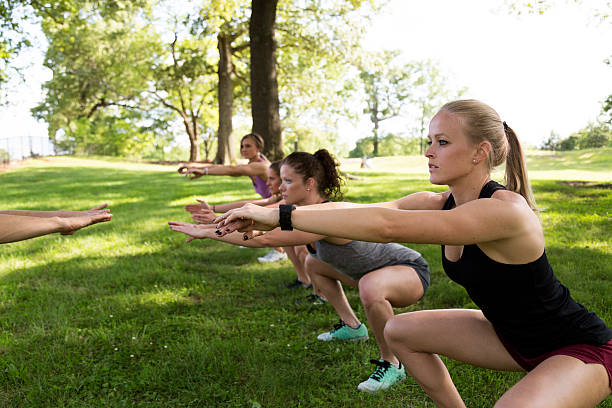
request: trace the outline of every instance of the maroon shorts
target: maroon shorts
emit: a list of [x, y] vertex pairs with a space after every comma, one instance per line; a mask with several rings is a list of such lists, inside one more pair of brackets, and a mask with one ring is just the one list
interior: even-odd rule
[[541, 355], [533, 358], [528, 358], [524, 357], [510, 345], [500, 337], [502, 343], [509, 353], [520, 366], [527, 371], [531, 371], [542, 362], [550, 357], [557, 355], [564, 355], [573, 357], [585, 363], [602, 364], [607, 371], [610, 387], [612, 389], [612, 339], [606, 343], [602, 345], [578, 344], [566, 346], [561, 348]]

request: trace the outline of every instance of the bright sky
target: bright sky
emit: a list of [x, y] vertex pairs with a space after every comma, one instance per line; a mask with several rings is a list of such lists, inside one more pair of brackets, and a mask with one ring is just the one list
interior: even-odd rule
[[583, 0], [580, 6], [569, 0], [554, 0], [555, 6], [542, 15], [530, 15], [512, 16], [499, 7], [504, 3], [499, 0], [409, 0], [393, 0], [387, 13], [372, 27], [367, 45], [370, 49], [383, 44], [387, 47], [401, 49], [408, 59], [420, 60], [429, 58], [439, 61], [442, 72], [447, 72], [458, 86], [468, 86], [468, 93], [462, 96], [481, 100], [492, 106], [509, 125], [513, 127], [522, 141], [537, 146], [555, 130], [562, 138], [584, 127], [600, 113], [602, 102], [612, 91], [612, 66], [605, 65], [604, 60], [612, 56], [612, 18], [599, 24], [594, 16], [594, 7], [604, 11], [606, 0]]
[[[556, 0], [557, 5], [542, 15], [510, 16], [498, 7], [503, 0], [392, 0], [386, 14], [376, 19], [366, 43], [369, 48], [385, 47], [402, 49], [406, 59], [433, 59], [439, 61], [441, 70], [449, 75], [457, 86], [466, 86], [469, 90], [465, 96], [480, 99], [493, 106], [516, 131], [523, 142], [538, 146], [554, 129], [562, 138], [595, 120], [600, 111], [601, 103], [612, 91], [612, 67], [605, 65], [604, 60], [612, 55], [612, 20], [597, 24], [592, 12], [594, 3], [605, 5], [606, 0], [584, 0], [579, 7], [570, 0]], [[46, 125], [36, 122], [28, 112], [40, 99], [40, 84], [50, 78], [50, 72], [42, 67], [41, 52], [31, 51], [21, 57], [21, 64], [31, 63], [31, 68], [26, 71], [26, 83], [16, 86], [10, 96], [10, 106], [0, 109], [1, 132], [0, 138], [12, 136], [46, 135]], [[340, 139], [350, 143], [368, 131], [367, 127]]]

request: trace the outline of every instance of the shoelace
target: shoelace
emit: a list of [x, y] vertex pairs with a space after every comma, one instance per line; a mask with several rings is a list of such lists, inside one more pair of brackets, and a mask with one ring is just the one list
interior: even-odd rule
[[336, 331], [340, 329], [345, 326], [346, 326], [346, 323], [344, 321], [340, 320], [340, 322], [334, 325], [333, 328], [334, 328], [333, 331]]
[[295, 280], [295, 281], [291, 283], [286, 285], [287, 288], [295, 288], [299, 286], [303, 286], [303, 282], [298, 279]]
[[387, 360], [380, 362], [382, 361], [372, 359], [370, 362], [378, 366], [375, 371], [375, 372], [369, 377], [377, 381], [381, 381], [384, 376], [384, 375], [389, 368], [390, 366], [390, 362], [386, 361]]
[[308, 301], [313, 302], [319, 301], [323, 303], [326, 303], [327, 301], [319, 296], [319, 295], [313, 293], [309, 295], [306, 298]]

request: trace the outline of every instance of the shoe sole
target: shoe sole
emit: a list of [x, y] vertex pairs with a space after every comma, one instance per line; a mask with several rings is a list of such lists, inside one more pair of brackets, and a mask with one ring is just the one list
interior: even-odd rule
[[358, 390], [362, 392], [366, 392], [367, 393], [372, 394], [387, 390], [397, 384], [403, 381], [406, 377], [403, 378], [397, 381], [392, 385], [385, 388], [381, 388], [377, 390], [372, 390], [364, 387], [362, 388], [361, 389], [358, 385]]
[[319, 339], [318, 337], [316, 338], [320, 341], [327, 342], [348, 341], [357, 342], [370, 340], [369, 339], [369, 336], [365, 336], [367, 337], [362, 337], [346, 339], [341, 339], [333, 338], [329, 340]]
[[287, 258], [280, 259], [276, 260], [263, 260], [258, 258], [258, 262], [263, 263], [271, 263], [283, 261], [287, 259]]

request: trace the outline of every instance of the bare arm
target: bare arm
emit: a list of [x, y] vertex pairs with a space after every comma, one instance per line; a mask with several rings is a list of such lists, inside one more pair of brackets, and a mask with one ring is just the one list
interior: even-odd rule
[[281, 200], [281, 197], [278, 193], [267, 198], [250, 200], [244, 200], [238, 201], [222, 204], [216, 204], [210, 207], [217, 213], [224, 213], [230, 210], [244, 206], [246, 204], [252, 204], [260, 206], [265, 206], [274, 204]]
[[197, 200], [200, 204], [190, 204], [185, 206], [185, 210], [191, 213], [193, 220], [198, 224], [210, 224], [213, 220], [217, 218], [216, 212], [220, 212], [223, 213], [235, 208], [239, 208], [249, 203], [261, 206], [273, 205], [281, 200], [280, 195], [273, 195], [267, 198], [256, 200], [245, 200], [222, 204], [209, 205], [204, 200]]
[[363, 203], [341, 202], [331, 202], [312, 205], [302, 207], [302, 210], [315, 210], [349, 208], [363, 208], [372, 207], [398, 209], [409, 210], [437, 210], [441, 209], [449, 193], [437, 193], [425, 191], [411, 194], [394, 201], [362, 204]]
[[264, 234], [244, 240], [244, 233], [234, 232], [224, 235], [217, 234], [217, 227], [213, 224], [201, 225], [179, 222], [169, 222], [169, 225], [172, 230], [183, 233], [189, 236], [187, 243], [194, 239], [211, 239], [236, 245], [241, 245], [256, 248], [291, 246], [308, 244], [327, 237], [298, 230], [290, 231], [282, 231], [278, 228]]
[[48, 211], [22, 210], [4, 210], [0, 211], [0, 215], [11, 215], [42, 218], [61, 217], [65, 218], [81, 216], [94, 214], [103, 210], [105, 212], [109, 212], [109, 210], [104, 210], [108, 207], [108, 203], [103, 203], [89, 210], [81, 211], [70, 211], [66, 210]]
[[[19, 241], [54, 233], [71, 234], [80, 229], [90, 225], [111, 220], [113, 215], [106, 211], [99, 211], [87, 214], [75, 214], [65, 217], [56, 216], [44, 217], [18, 215], [0, 214], [0, 243], [6, 243]], [[78, 213], [87, 213], [85, 212], [75, 212]]]
[[525, 227], [521, 220], [521, 210], [517, 204], [494, 199], [481, 199], [470, 202], [451, 210], [401, 210], [377, 207], [341, 209], [332, 211], [319, 210], [315, 211], [304, 211], [299, 208], [292, 213], [292, 223], [294, 228], [327, 235], [339, 236], [350, 239], [378, 242], [396, 242], [425, 243], [451, 245], [464, 245], [501, 240], [520, 234]]
[[264, 162], [253, 162], [242, 165], [215, 165], [204, 167], [180, 167], [178, 171], [191, 179], [198, 178], [207, 175], [225, 175], [237, 177], [240, 176], [258, 176], [267, 181], [267, 170], [270, 163]]
[[[462, 245], [506, 240], [510, 239], [538, 241], [539, 222], [522, 197], [512, 193], [505, 192], [499, 195], [502, 199], [494, 198], [474, 200], [449, 211], [435, 210], [402, 210], [378, 207], [357, 207], [327, 210], [312, 208], [316, 206], [301, 207], [292, 212], [291, 220], [294, 228], [318, 234], [362, 241], [424, 243], [452, 245]], [[248, 220], [255, 220], [253, 228], [264, 230], [278, 226], [279, 211], [270, 209], [246, 205], [247, 206], [231, 211], [219, 226], [222, 233], [229, 232], [235, 229], [248, 230]]]

